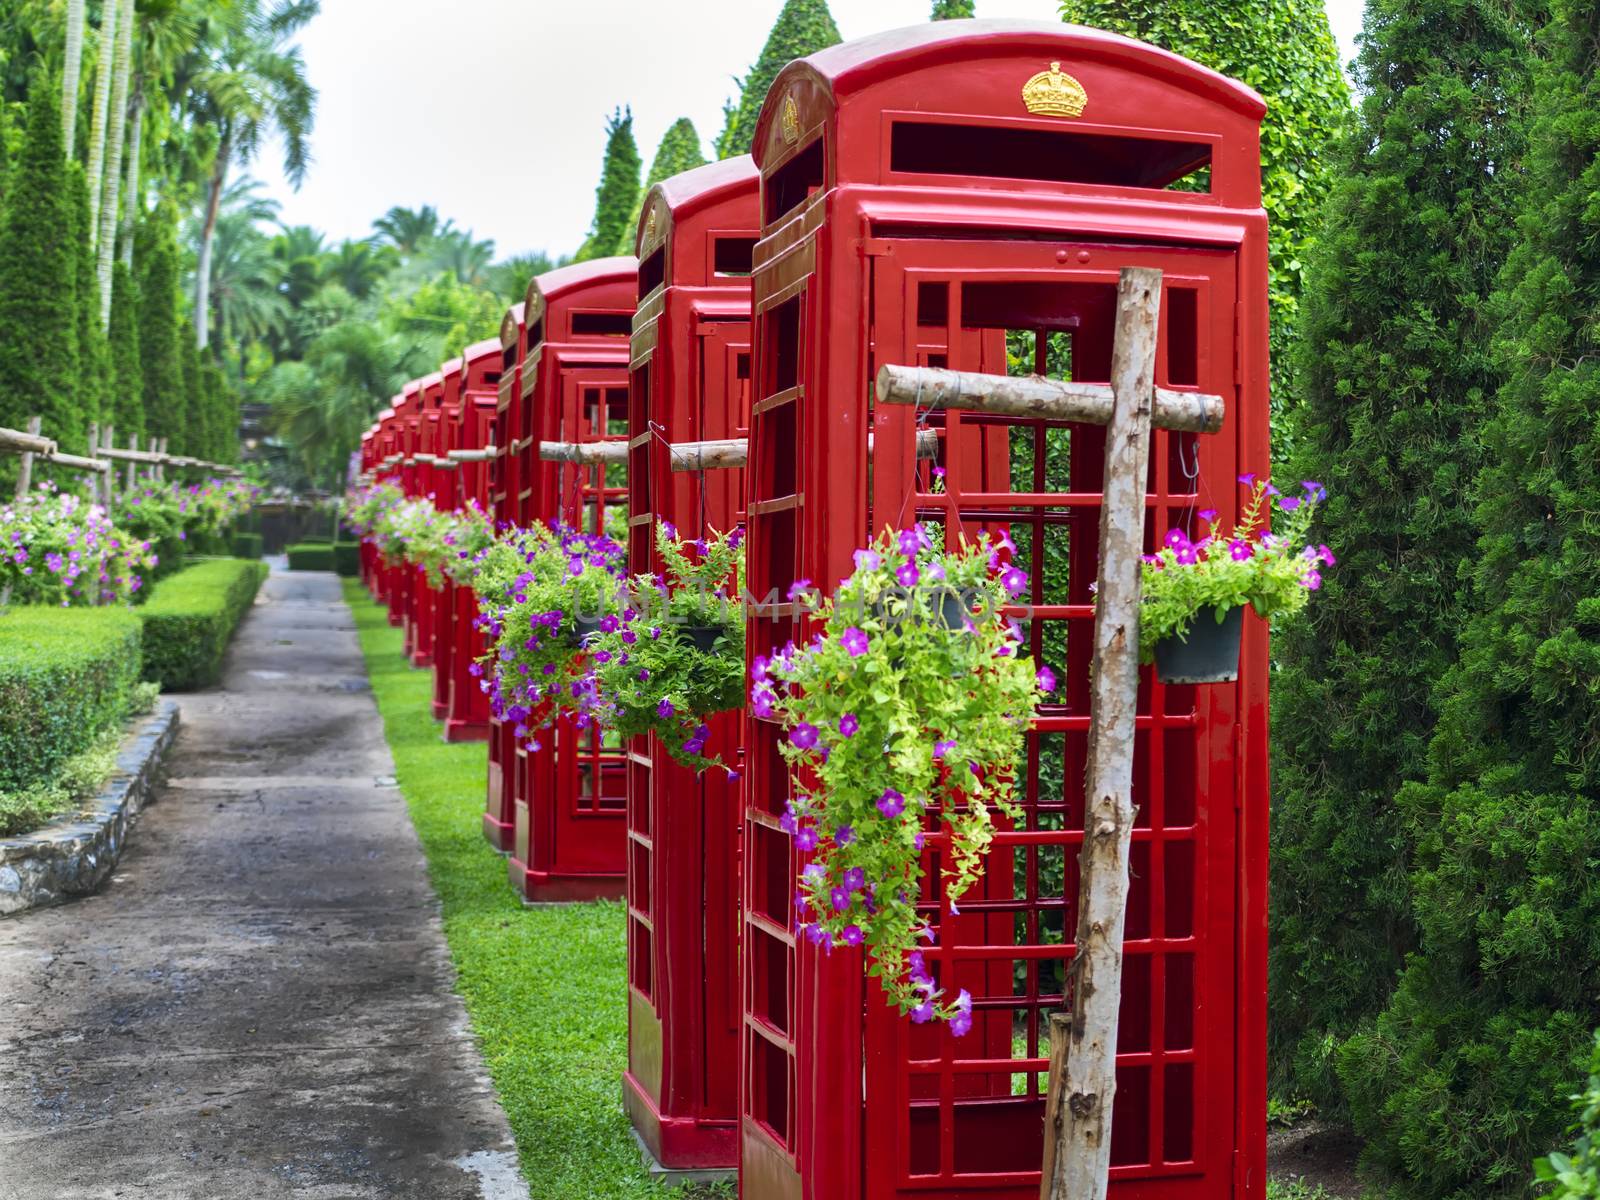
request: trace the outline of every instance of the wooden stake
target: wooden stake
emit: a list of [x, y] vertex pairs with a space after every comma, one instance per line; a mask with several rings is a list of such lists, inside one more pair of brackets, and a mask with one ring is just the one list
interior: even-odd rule
[[[136, 463], [130, 459], [126, 468], [124, 484], [124, 490], [131, 493], [135, 487], [136, 477]], [[138, 454], [138, 434], [128, 434], [128, 447], [129, 453]]]
[[54, 443], [41, 437], [42, 416], [29, 417], [26, 435], [7, 429], [0, 429], [0, 447], [11, 448], [17, 445], [18, 439], [26, 439], [21, 442], [22, 450], [20, 468], [16, 492], [16, 499], [22, 499], [31, 488], [31, 477], [34, 453], [39, 452], [48, 454], [54, 451]]
[[580, 443], [540, 441], [539, 446], [539, 458], [544, 461], [575, 463], [581, 465], [626, 464], [629, 449], [628, 442], [617, 440]]
[[[672, 471], [687, 472], [721, 469], [738, 469], [748, 466], [748, 438], [675, 443], [670, 446]], [[938, 458], [938, 431], [931, 429], [921, 429], [916, 432], [916, 457], [922, 460], [932, 460]], [[869, 448], [873, 447], [875, 434], [869, 433]]]
[[[875, 394], [880, 403], [913, 406], [926, 410], [955, 408], [1026, 419], [1045, 419], [1104, 425], [1111, 421], [1115, 386], [1054, 380], [1036, 376], [1018, 377], [962, 372], [939, 368], [884, 365], [877, 374]], [[1213, 433], [1221, 429], [1225, 415], [1222, 397], [1153, 388], [1152, 423], [1155, 427], [1186, 432]]]
[[1109, 416], [1101, 515], [1087, 763], [1085, 835], [1080, 860], [1079, 916], [1072, 967], [1072, 1011], [1063, 1063], [1052, 1081], [1047, 1110], [1053, 1110], [1054, 1127], [1045, 1129], [1045, 1144], [1056, 1143], [1041, 1184], [1041, 1200], [1105, 1200], [1108, 1181], [1130, 848], [1135, 810], [1131, 799], [1137, 695], [1141, 556], [1152, 411], [1158, 401], [1153, 386], [1162, 272], [1149, 268], [1124, 268], [1121, 272], [1111, 370], [1113, 402]]

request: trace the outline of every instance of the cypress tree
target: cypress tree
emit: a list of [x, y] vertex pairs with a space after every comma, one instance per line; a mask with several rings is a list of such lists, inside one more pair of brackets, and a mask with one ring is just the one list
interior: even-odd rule
[[138, 324], [140, 305], [133, 276], [126, 264], [118, 260], [113, 267], [112, 299], [109, 320], [110, 391], [106, 410], [111, 414], [119, 444], [126, 447], [129, 436], [143, 437], [145, 432], [143, 412], [143, 373]]
[[139, 341], [142, 377], [142, 399], [146, 435], [168, 439], [169, 449], [181, 441], [184, 412], [183, 372], [179, 341], [177, 256], [171, 209], [164, 205], [147, 217], [140, 230], [140, 243], [137, 259], [142, 268], [139, 283]]
[[40, 71], [31, 90], [25, 139], [9, 176], [9, 202], [0, 218], [0, 425], [24, 429], [29, 416], [42, 416], [44, 433], [68, 448], [80, 448], [87, 434], [76, 405], [76, 251], [58, 102], [59, 86]]
[[727, 158], [750, 152], [759, 115], [767, 93], [778, 73], [790, 62], [841, 42], [841, 37], [825, 0], [786, 0], [757, 61], [742, 81], [740, 100], [725, 107], [725, 126], [717, 142], [718, 157]]
[[1063, 19], [1131, 36], [1167, 49], [1248, 84], [1269, 100], [1261, 132], [1263, 203], [1269, 218], [1272, 393], [1275, 451], [1282, 452], [1284, 414], [1294, 407], [1293, 362], [1294, 329], [1303, 271], [1332, 178], [1328, 152], [1349, 125], [1350, 99], [1322, 0], [1287, 0], [1265, 5], [1258, 0], [1060, 0]]
[[[1500, 376], [1488, 300], [1515, 235], [1513, 169], [1522, 156], [1521, 124], [1506, 118], [1526, 101], [1528, 38], [1501, 0], [1370, 0], [1358, 70], [1364, 96], [1356, 127], [1339, 155], [1323, 233], [1309, 265], [1299, 325], [1301, 407], [1291, 417], [1294, 451], [1287, 478], [1321, 480], [1329, 489], [1323, 536], [1343, 557], [1306, 616], [1275, 639], [1272, 918], [1270, 997], [1274, 1074], [1326, 1107], [1335, 1102], [1332, 1048], [1386, 1004], [1415, 935], [1408, 881], [1408, 839], [1394, 799], [1402, 784], [1422, 777], [1436, 716], [1430, 689], [1455, 660], [1457, 635], [1468, 601], [1461, 563], [1470, 557], [1476, 534], [1468, 507], [1459, 503], [1481, 464], [1477, 433]], [[1429, 131], [1427, 152], [1418, 152], [1419, 131]]]
[[210, 442], [206, 457], [212, 461], [225, 464], [238, 463], [238, 431], [239, 417], [237, 405], [220, 365], [213, 361], [205, 361], [200, 368], [208, 409], [207, 425]]
[[175, 452], [203, 458], [207, 456], [209, 448], [208, 407], [201, 375], [201, 361], [192, 323], [185, 319], [180, 326], [179, 339], [183, 400], [182, 423], [174, 438]]
[[575, 258], [579, 261], [612, 255], [631, 240], [629, 222], [640, 193], [641, 158], [633, 135], [631, 109], [617, 109], [607, 120], [607, 140], [601, 180], [596, 192], [596, 210], [588, 239]]
[[975, 0], [934, 0], [930, 20], [937, 21], [954, 19], [971, 18], [975, 16]]
[[1371, 1161], [1402, 1177], [1402, 1194], [1430, 1198], [1526, 1193], [1531, 1158], [1558, 1144], [1571, 1116], [1566, 1099], [1584, 1080], [1590, 1031], [1600, 1020], [1600, 705], [1600, 572], [1595, 515], [1600, 509], [1600, 369], [1594, 334], [1600, 315], [1600, 246], [1593, 200], [1600, 188], [1600, 2], [1556, 0], [1536, 81], [1520, 236], [1503, 273], [1495, 307], [1499, 331], [1491, 350], [1507, 371], [1483, 430], [1485, 464], [1473, 492], [1480, 532], [1459, 662], [1443, 681], [1428, 782], [1404, 787], [1399, 803], [1417, 838], [1412, 882], [1421, 940], [1375, 1030], [1352, 1039], [1340, 1053], [1339, 1072]]
[[690, 119], [684, 116], [672, 124], [664, 135], [635, 204], [618, 253], [629, 254], [633, 252], [637, 228], [645, 198], [650, 188], [668, 178], [703, 165], [706, 161], [698, 133]]

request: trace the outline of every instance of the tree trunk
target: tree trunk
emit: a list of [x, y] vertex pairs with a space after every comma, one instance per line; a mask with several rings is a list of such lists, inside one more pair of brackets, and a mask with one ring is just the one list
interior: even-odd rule
[[88, 187], [90, 210], [90, 237], [98, 241], [99, 215], [107, 133], [106, 125], [109, 109], [116, 55], [118, 18], [122, 0], [108, 0], [104, 5], [99, 35], [96, 68], [96, 82], [88, 162]]
[[[135, 228], [138, 220], [144, 214], [141, 185], [142, 137], [143, 116], [146, 103], [143, 75], [141, 71], [132, 80], [132, 108], [128, 141], [128, 175], [121, 226], [121, 259], [131, 272], [133, 268], [133, 249]], [[130, 2], [125, 14], [133, 8]]]
[[1045, 1129], [1047, 1170], [1040, 1189], [1045, 1200], [1104, 1200], [1107, 1192], [1131, 834], [1136, 813], [1131, 799], [1138, 681], [1138, 644], [1141, 568], [1151, 421], [1154, 400], [1153, 379], [1162, 272], [1149, 268], [1123, 268], [1120, 280], [1111, 376], [1114, 401], [1106, 441], [1091, 682], [1090, 726], [1087, 756], [1085, 834], [1080, 859], [1080, 897], [1072, 975], [1072, 1013], [1064, 1064], [1052, 1086], [1053, 1129]]
[[61, 113], [63, 125], [65, 156], [69, 161], [73, 158], [75, 144], [76, 116], [85, 26], [85, 0], [68, 0], [67, 4]]
[[197, 262], [194, 319], [197, 347], [205, 349], [209, 342], [210, 270], [214, 238], [231, 150], [230, 134], [224, 133], [219, 143], [208, 189], [207, 203]]
[[[134, 9], [133, 0], [115, 0], [121, 10], [118, 18], [107, 134], [107, 155], [98, 215], [97, 274], [100, 304], [100, 323], [103, 332], [108, 329], [110, 312], [119, 197], [126, 126], [125, 120], [130, 78]], [[137, 175], [137, 138], [129, 174]], [[127, 235], [131, 262], [131, 231]]]

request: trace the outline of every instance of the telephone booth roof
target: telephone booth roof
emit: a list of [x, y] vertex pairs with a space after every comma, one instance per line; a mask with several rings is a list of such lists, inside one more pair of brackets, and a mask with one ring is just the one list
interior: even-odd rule
[[[670, 177], [652, 186], [645, 199], [636, 236], [637, 258], [642, 262], [659, 247], [671, 244], [672, 226], [708, 208], [746, 196], [759, 182], [759, 173], [752, 158], [747, 154], [699, 166]], [[670, 262], [666, 268], [667, 277], [675, 277]]]
[[[1059, 191], [1064, 183], [1158, 190], [1210, 163], [1213, 167], [1212, 193], [1235, 207], [1259, 205], [1258, 128], [1266, 103], [1250, 88], [1167, 51], [1117, 35], [1066, 24], [1000, 20], [951, 20], [914, 26], [843, 43], [791, 63], [775, 78], [758, 121], [753, 147], [754, 159], [767, 179], [791, 163], [810, 179], [796, 182], [825, 190], [842, 181], [1008, 191]], [[765, 203], [768, 223], [794, 206], [792, 195]], [[1205, 193], [1157, 192], [1164, 200], [1192, 204]]]
[[421, 382], [422, 401], [424, 408], [431, 409], [436, 408], [442, 399], [444, 378], [444, 371], [436, 371], [423, 378]]
[[501, 323], [499, 345], [502, 350], [515, 349], [524, 323], [525, 304], [519, 301], [507, 309]]
[[[553, 311], [559, 316], [555, 325], [541, 328], [539, 341], [562, 342], [574, 341], [592, 336], [591, 331], [573, 327], [573, 312], [559, 302], [591, 289], [625, 282], [630, 290], [636, 288], [637, 260], [631, 256], [616, 256], [588, 261], [554, 269], [530, 280], [524, 299], [524, 322], [529, 329], [544, 323], [547, 316]], [[621, 293], [608, 297], [603, 293], [593, 301], [603, 307], [621, 302]], [[630, 298], [627, 305], [631, 317], [633, 302]], [[529, 351], [538, 343], [530, 338]]]
[[458, 356], [442, 364], [439, 375], [447, 381], [451, 375], [458, 375], [462, 372], [464, 365], [464, 357]]
[[455, 361], [469, 371], [475, 365], [486, 359], [492, 359], [497, 358], [502, 348], [502, 342], [498, 339], [487, 339], [468, 346], [464, 351], [462, 357]]

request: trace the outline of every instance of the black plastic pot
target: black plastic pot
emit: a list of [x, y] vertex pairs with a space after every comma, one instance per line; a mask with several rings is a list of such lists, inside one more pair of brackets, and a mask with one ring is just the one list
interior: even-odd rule
[[581, 646], [590, 635], [600, 632], [602, 617], [573, 617], [572, 628], [566, 631], [564, 636], [567, 643], [574, 646]]
[[682, 631], [683, 635], [701, 651], [707, 653], [711, 652], [717, 639], [723, 635], [725, 631], [722, 626], [683, 626]]
[[1164, 684], [1195, 684], [1229, 682], [1237, 680], [1244, 607], [1233, 607], [1227, 611], [1219, 624], [1212, 611], [1201, 612], [1192, 623], [1186, 638], [1171, 637], [1162, 639], [1154, 646], [1158, 679]]
[[[949, 586], [928, 590], [924, 593], [930, 613], [931, 623], [942, 628], [959, 631], [971, 617], [971, 612], [959, 591]], [[891, 617], [887, 603], [880, 601], [873, 605], [873, 614], [891, 625], [901, 624], [914, 618], [910, 612]]]

